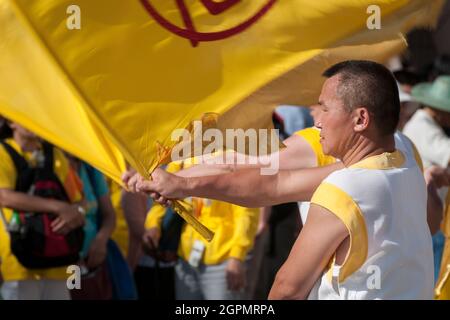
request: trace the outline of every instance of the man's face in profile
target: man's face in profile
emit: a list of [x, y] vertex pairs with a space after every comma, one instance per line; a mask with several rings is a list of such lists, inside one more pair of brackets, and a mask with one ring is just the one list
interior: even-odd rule
[[339, 84], [339, 75], [335, 75], [325, 81], [319, 98], [319, 102], [317, 106], [314, 106], [312, 114], [314, 118], [315, 126], [321, 129], [320, 140], [324, 153], [340, 159], [345, 155], [350, 146], [349, 142], [353, 134], [352, 113], [346, 109], [342, 100], [338, 95], [337, 91]]

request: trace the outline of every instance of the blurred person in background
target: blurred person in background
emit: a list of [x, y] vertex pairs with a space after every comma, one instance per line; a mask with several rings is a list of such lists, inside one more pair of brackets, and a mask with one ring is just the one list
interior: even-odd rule
[[450, 127], [450, 76], [440, 76], [431, 83], [421, 83], [413, 87], [412, 92], [412, 97], [423, 105], [422, 109], [418, 110], [404, 127], [404, 132], [415, 144], [422, 158], [424, 164], [426, 181], [429, 192], [429, 220], [430, 228], [433, 234], [433, 243], [435, 263], [435, 279], [438, 278], [445, 238], [443, 233], [439, 229], [443, 216], [445, 202], [448, 192], [448, 182], [440, 182], [448, 170], [450, 163], [450, 137], [445, 133], [446, 128]]
[[62, 151], [52, 146], [53, 167], [54, 173], [62, 186], [69, 201], [68, 202], [35, 196], [28, 193], [16, 191], [18, 180], [24, 173], [17, 170], [8, 148], [12, 148], [16, 154], [24, 159], [30, 168], [39, 168], [45, 161], [46, 155], [43, 151], [43, 141], [37, 136], [17, 123], [3, 121], [1, 127], [1, 136], [4, 144], [0, 146], [0, 210], [4, 219], [0, 220], [0, 245], [1, 273], [4, 281], [1, 290], [3, 298], [9, 300], [70, 300], [70, 295], [66, 284], [67, 276], [67, 266], [38, 269], [28, 269], [21, 264], [11, 250], [9, 228], [14, 210], [18, 212], [50, 213], [56, 216], [51, 225], [51, 233], [64, 235], [81, 227], [84, 223], [83, 214], [85, 210], [82, 200], [82, 188], [79, 178], [71, 168], [68, 160]]
[[[198, 220], [215, 233], [213, 240], [208, 242], [188, 224], [184, 224], [178, 249], [178, 262], [175, 268], [175, 277], [176, 299], [181, 300], [231, 300], [246, 299], [245, 293], [246, 279], [246, 263], [249, 252], [253, 246], [259, 218], [259, 208], [246, 208], [220, 201], [205, 199], [193, 198], [192, 201], [194, 213]], [[146, 230], [147, 241], [157, 246], [159, 243], [161, 224], [165, 210], [161, 210], [156, 214], [149, 214], [146, 221]], [[168, 166], [167, 171], [176, 172], [182, 169], [184, 165], [191, 165], [185, 161], [181, 163], [173, 162]]]
[[111, 202], [107, 183], [103, 174], [93, 167], [78, 158], [69, 155], [70, 162], [72, 166], [78, 174], [82, 182], [84, 196], [87, 203], [87, 211], [85, 216], [86, 222], [84, 226], [85, 236], [82, 250], [80, 253], [82, 270], [83, 276], [80, 290], [71, 290], [72, 299], [112, 299], [112, 287], [106, 262], [107, 254], [107, 243], [113, 233], [115, 226], [115, 212]]

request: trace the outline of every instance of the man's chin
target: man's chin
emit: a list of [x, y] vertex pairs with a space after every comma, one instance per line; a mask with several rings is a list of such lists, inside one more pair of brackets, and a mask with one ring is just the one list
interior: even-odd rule
[[329, 156], [335, 157], [335, 156], [330, 148], [327, 148], [327, 146], [323, 144], [322, 143], [322, 148], [324, 155]]

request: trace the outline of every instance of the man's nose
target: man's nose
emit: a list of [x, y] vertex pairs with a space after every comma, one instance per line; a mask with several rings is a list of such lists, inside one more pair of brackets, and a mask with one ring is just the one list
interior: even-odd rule
[[314, 126], [319, 129], [322, 129], [322, 125], [320, 121], [318, 121], [315, 117], [314, 122]]
[[311, 106], [310, 109], [310, 113], [313, 118], [314, 122], [314, 126], [318, 128], [321, 128], [320, 114], [319, 109], [317, 106]]

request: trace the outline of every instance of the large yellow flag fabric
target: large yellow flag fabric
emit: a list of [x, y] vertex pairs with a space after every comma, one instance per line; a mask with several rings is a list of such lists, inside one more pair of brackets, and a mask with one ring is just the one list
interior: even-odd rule
[[321, 82], [320, 72], [331, 63], [352, 58], [363, 58], [382, 61], [399, 49], [399, 36], [415, 26], [426, 25], [434, 21], [443, 1], [417, 0], [222, 0], [0, 0], [0, 113], [20, 123], [99, 168], [117, 180], [123, 165], [122, 155], [134, 167], [145, 175], [157, 165], [157, 141], [169, 146], [172, 129], [185, 127], [192, 121], [209, 112], [218, 113], [220, 127], [243, 128], [268, 126], [273, 107], [280, 103], [311, 104], [316, 99]]
[[101, 169], [105, 173], [120, 183], [120, 175], [125, 169], [125, 161], [120, 151], [107, 137], [99, 126], [92, 122], [86, 111], [79, 93], [71, 85], [70, 76], [60, 69], [54, 57], [50, 55], [43, 44], [38, 42], [32, 32], [12, 9], [11, 3], [0, 0], [0, 115], [19, 123], [56, 145]]

